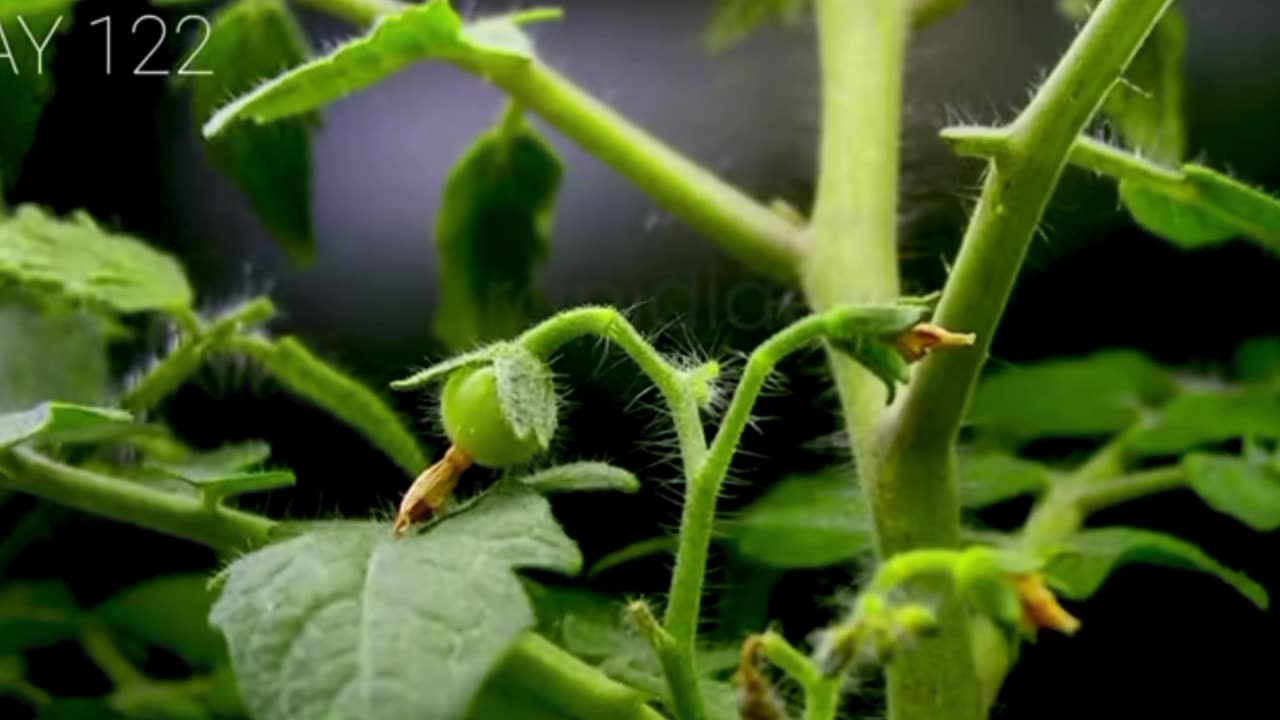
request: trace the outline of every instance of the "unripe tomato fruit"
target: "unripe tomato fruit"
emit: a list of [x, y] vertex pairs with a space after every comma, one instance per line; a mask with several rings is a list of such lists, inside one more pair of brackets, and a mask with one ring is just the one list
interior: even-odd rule
[[498, 394], [496, 374], [491, 366], [460, 369], [451, 375], [445, 384], [442, 395], [441, 412], [445, 430], [451, 442], [480, 465], [493, 468], [504, 468], [528, 462], [543, 451], [533, 433], [522, 439], [517, 435], [502, 410]]

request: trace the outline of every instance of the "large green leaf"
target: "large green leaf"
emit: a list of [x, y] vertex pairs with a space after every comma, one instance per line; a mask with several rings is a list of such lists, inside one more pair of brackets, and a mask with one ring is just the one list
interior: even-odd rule
[[106, 353], [107, 329], [105, 320], [88, 312], [63, 306], [44, 307], [19, 293], [0, 291], [0, 381], [0, 413], [25, 409], [51, 398], [75, 403], [98, 404], [107, 402], [112, 388]]
[[0, 655], [22, 652], [26, 649], [48, 645], [79, 636], [78, 607], [65, 586], [55, 580], [32, 583], [13, 583], [0, 587]]
[[1058, 556], [1050, 562], [1046, 572], [1065, 595], [1077, 599], [1085, 599], [1093, 595], [1112, 572], [1123, 565], [1137, 563], [1203, 572], [1220, 578], [1262, 609], [1268, 606], [1268, 595], [1263, 587], [1246, 576], [1224, 566], [1187, 541], [1169, 535], [1142, 529], [1123, 527], [1109, 527], [1084, 531], [1075, 537], [1065, 554]]
[[0, 7], [0, 107], [4, 108], [4, 120], [0, 125], [0, 191], [12, 186], [17, 180], [28, 152], [35, 139], [38, 125], [45, 106], [53, 91], [53, 60], [57, 42], [53, 37], [68, 30], [73, 17], [67, 10], [76, 0], [7, 0]]
[[41, 404], [29, 410], [0, 415], [0, 450], [36, 438], [71, 439], [89, 438], [115, 431], [132, 421], [132, 416], [125, 412], [113, 409], [92, 407], [53, 402]]
[[1280, 388], [1246, 387], [1220, 390], [1188, 390], [1178, 395], [1156, 415], [1149, 425], [1130, 439], [1127, 446], [1134, 452], [1143, 455], [1175, 455], [1197, 447], [1248, 437], [1280, 438]]
[[1243, 522], [1255, 530], [1267, 532], [1280, 528], [1280, 474], [1268, 464], [1231, 456], [1200, 454], [1193, 454], [1184, 458], [1182, 465], [1191, 487], [1210, 506]]
[[343, 522], [318, 525], [312, 531], [240, 558], [227, 569], [227, 584], [210, 617], [225, 634], [248, 707], [258, 720], [311, 719], [319, 717], [461, 718], [484, 679], [518, 636], [534, 624], [534, 613], [513, 568], [544, 568], [576, 573], [582, 561], [579, 552], [552, 517], [545, 499], [528, 490], [500, 489], [416, 535], [397, 539], [385, 523]]
[[332, 414], [363, 434], [368, 441], [388, 455], [408, 474], [416, 475], [428, 464], [415, 438], [406, 428], [398, 416], [379, 395], [346, 373], [317, 356], [298, 339], [286, 337], [273, 342], [260, 339], [237, 343], [233, 347], [248, 354], [261, 364], [285, 388]]
[[959, 466], [962, 502], [965, 507], [978, 509], [1026, 495], [1040, 493], [1047, 489], [1052, 479], [1052, 473], [1050, 469], [1038, 463], [1001, 452], [984, 452], [961, 455]]
[[1044, 437], [1065, 436], [1101, 436], [1124, 430], [1136, 422], [1145, 410], [1166, 400], [1175, 390], [1174, 381], [1158, 366], [1136, 351], [1103, 351], [1079, 358], [1059, 359], [1002, 370], [981, 384], [975, 397], [968, 421], [981, 432], [1017, 443]]
[[100, 304], [119, 312], [188, 308], [192, 301], [192, 291], [180, 266], [171, 258], [130, 237], [106, 232], [83, 212], [68, 220], [60, 220], [33, 206], [21, 206], [11, 218], [0, 222], [0, 281], [6, 280], [29, 286], [34, 291], [54, 293], [73, 300]]
[[1280, 201], [1268, 194], [1203, 166], [1190, 164], [1182, 166], [1182, 180], [1175, 185], [1147, 183], [1137, 179], [1127, 179], [1120, 183], [1121, 198], [1136, 221], [1149, 231], [1183, 247], [1192, 249], [1218, 244], [1239, 236], [1251, 239], [1273, 252], [1280, 252]]
[[741, 555], [757, 562], [778, 567], [795, 568], [822, 567], [848, 561], [872, 547], [870, 520], [862, 494], [852, 480], [849, 472], [834, 469], [823, 473], [791, 475], [772, 487], [759, 499], [746, 508], [726, 529]]
[[151, 579], [117, 593], [96, 608], [93, 613], [114, 635], [149, 646], [164, 648], [180, 657], [192, 670], [210, 672], [226, 659], [226, 650], [222, 637], [209, 625], [208, 614], [213, 602], [213, 594], [209, 588], [207, 578], [202, 575], [177, 575]]
[[432, 59], [443, 59], [482, 69], [493, 69], [504, 63], [524, 63], [532, 58], [531, 44], [516, 24], [521, 21], [545, 18], [555, 14], [544, 11], [533, 11], [489, 19], [466, 25], [446, 0], [430, 0], [426, 3], [380, 17], [368, 35], [340, 46], [328, 56], [306, 63], [262, 84], [219, 110], [204, 126], [205, 137], [213, 137], [225, 131], [235, 120], [246, 119], [261, 123], [310, 112], [341, 98], [370, 86], [416, 62]]
[[[207, 143], [206, 150], [211, 161], [243, 191], [260, 217], [295, 260], [309, 260], [314, 252], [314, 232], [311, 208], [311, 173], [310, 118], [305, 116], [268, 126], [238, 125]], [[306, 62], [309, 53], [301, 31], [283, 0], [237, 0], [213, 17], [210, 36], [199, 56], [201, 66], [212, 74], [191, 78], [193, 114], [201, 123], [228, 99], [252, 90], [265, 78]]]
[[439, 337], [454, 351], [470, 350], [482, 342], [515, 336], [545, 312], [546, 305], [534, 288], [534, 269], [547, 257], [553, 208], [563, 169], [553, 149], [512, 109], [500, 127], [481, 136], [460, 161], [447, 182], [436, 223], [436, 240], [439, 258], [440, 301], [434, 326]]
[[774, 21], [793, 26], [798, 24], [810, 4], [810, 0], [717, 0], [706, 36], [706, 42], [713, 51], [722, 51], [738, 43], [761, 26]]

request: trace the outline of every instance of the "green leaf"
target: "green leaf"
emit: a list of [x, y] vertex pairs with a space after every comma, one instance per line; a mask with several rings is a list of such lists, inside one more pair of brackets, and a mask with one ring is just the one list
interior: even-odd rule
[[273, 342], [262, 340], [236, 345], [257, 361], [284, 387], [335, 416], [363, 434], [368, 441], [385, 453], [410, 475], [416, 475], [428, 464], [415, 438], [405, 427], [398, 416], [380, 396], [358, 381], [315, 355], [298, 338], [286, 337]]
[[203, 494], [206, 499], [215, 502], [236, 495], [293, 486], [295, 482], [294, 473], [286, 470], [256, 470], [269, 456], [270, 448], [265, 443], [251, 442], [235, 445], [229, 445], [214, 451], [194, 454], [178, 462], [150, 462], [146, 466], [191, 485]]
[[0, 655], [18, 653], [28, 649], [50, 645], [79, 636], [79, 610], [75, 601], [62, 583], [55, 580], [30, 583], [13, 583], [0, 587]]
[[1238, 236], [1247, 237], [1273, 252], [1280, 252], [1280, 201], [1264, 192], [1253, 188], [1203, 166], [1189, 164], [1182, 167], [1183, 181], [1175, 185], [1147, 183], [1133, 179], [1123, 181], [1120, 186], [1121, 198], [1136, 221], [1147, 230], [1185, 248], [1194, 249], [1219, 244]]
[[1280, 379], [1280, 338], [1272, 337], [1259, 337], [1245, 342], [1236, 351], [1233, 363], [1237, 377], [1245, 381], [1272, 381]]
[[712, 52], [720, 52], [740, 42], [762, 25], [772, 22], [778, 22], [791, 26], [797, 25], [808, 8], [809, 0], [717, 0], [705, 40]]
[[534, 613], [512, 568], [543, 568], [576, 574], [582, 556], [551, 516], [546, 500], [529, 490], [498, 490], [418, 534], [397, 539], [383, 522], [334, 522], [240, 558], [228, 568], [226, 586], [210, 618], [225, 633], [249, 712], [260, 720], [310, 719], [318, 717], [461, 718], [485, 677], [517, 637], [535, 623]]
[[[237, 125], [208, 143], [205, 149], [212, 163], [228, 176], [249, 199], [258, 215], [296, 262], [310, 260], [314, 254], [314, 233], [311, 202], [311, 155], [310, 126], [314, 119], [306, 116], [268, 126]], [[262, 79], [306, 62], [309, 54], [303, 34], [282, 0], [241, 0], [227, 6], [213, 18], [209, 38], [199, 56], [200, 69], [209, 71], [210, 75], [191, 78], [193, 115], [202, 122], [229, 98], [254, 90]]]
[[69, 220], [57, 220], [35, 206], [21, 206], [11, 218], [0, 222], [0, 278], [29, 286], [35, 291], [56, 293], [73, 300], [100, 304], [122, 313], [186, 308], [192, 303], [192, 291], [180, 266], [171, 258], [128, 236], [108, 233], [82, 212]]
[[569, 492], [603, 490], [609, 490], [630, 493], [636, 492], [640, 486], [638, 478], [628, 470], [601, 462], [578, 462], [551, 467], [520, 478], [519, 482], [540, 492]]
[[1109, 527], [1084, 531], [1076, 536], [1065, 554], [1056, 556], [1048, 565], [1047, 573], [1062, 593], [1075, 599], [1085, 599], [1093, 595], [1113, 571], [1126, 564], [1140, 563], [1170, 568], [1192, 570], [1212, 575], [1227, 583], [1260, 608], [1268, 607], [1268, 595], [1263, 587], [1246, 576], [1224, 566], [1187, 541], [1157, 532], [1129, 527]]
[[208, 586], [208, 579], [201, 575], [175, 575], [152, 579], [119, 592], [98, 606], [93, 613], [115, 636], [166, 649], [181, 658], [194, 671], [209, 672], [226, 661], [226, 650], [222, 638], [209, 624], [208, 615], [213, 603], [213, 595]]
[[66, 440], [97, 437], [104, 432], [108, 433], [132, 422], [132, 415], [119, 410], [84, 406], [56, 402], [40, 404], [29, 410], [0, 415], [0, 450], [37, 438]]
[[40, 708], [37, 720], [126, 720], [127, 716], [122, 714], [108, 704], [105, 700], [92, 698], [79, 698], [66, 697], [56, 698]]
[[848, 561], [872, 547], [871, 527], [863, 496], [847, 471], [834, 469], [823, 473], [790, 475], [772, 487], [764, 495], [749, 506], [726, 529], [737, 545], [738, 552], [746, 558], [768, 565], [789, 568], [817, 568]]
[[959, 463], [962, 503], [966, 508], [979, 509], [1029, 494], [1039, 494], [1048, 488], [1052, 478], [1052, 471], [1041, 464], [999, 452], [986, 452], [962, 455]]
[[[4, 122], [0, 124], [0, 191], [13, 186], [18, 179], [28, 152], [35, 139], [43, 109], [54, 91], [52, 69], [57, 42], [51, 37], [68, 31], [72, 20], [71, 13], [65, 12], [76, 0], [6, 0], [0, 11], [0, 104], [4, 109]], [[42, 53], [37, 50], [37, 45], [45, 47]]]
[[535, 438], [544, 450], [549, 447], [558, 425], [558, 402], [551, 372], [544, 362], [522, 347], [511, 345], [507, 351], [495, 357], [493, 364], [497, 385], [499, 400], [506, 418], [510, 423], [517, 437], [522, 439]]
[[1280, 438], [1280, 388], [1238, 388], [1223, 390], [1194, 390], [1181, 393], [1162, 409], [1155, 419], [1129, 440], [1126, 447], [1138, 455], [1176, 455], [1197, 447], [1248, 437]]
[[451, 350], [467, 350], [484, 341], [513, 337], [544, 313], [545, 302], [534, 289], [534, 268], [547, 258], [553, 209], [563, 170], [554, 150], [523, 120], [517, 108], [510, 109], [500, 127], [481, 136], [464, 156], [448, 178], [436, 223], [436, 240], [439, 256], [440, 301], [434, 330]]
[[1192, 489], [1212, 508], [1237, 519], [1258, 531], [1267, 532], [1280, 528], [1280, 474], [1266, 464], [1230, 456], [1202, 454], [1193, 454], [1184, 458], [1182, 465]]
[[1017, 444], [1044, 437], [1109, 435], [1125, 429], [1136, 423], [1144, 411], [1165, 401], [1176, 390], [1173, 381], [1161, 368], [1139, 353], [1122, 350], [1101, 352], [1078, 358], [1060, 359], [1003, 370], [983, 382], [978, 389], [969, 416], [969, 422], [981, 432]]
[[327, 56], [302, 65], [270, 80], [225, 106], [210, 118], [203, 128], [206, 137], [213, 137], [223, 132], [236, 120], [247, 119], [262, 123], [309, 112], [370, 86], [416, 62], [432, 59], [440, 59], [489, 70], [528, 62], [532, 57], [531, 44], [516, 24], [558, 16], [553, 11], [535, 10], [484, 20], [466, 26], [446, 0], [431, 0], [396, 13], [381, 16], [368, 35], [343, 45]]
[[63, 307], [41, 307], [23, 294], [0, 291], [0, 347], [5, 348], [0, 354], [0, 413], [26, 409], [50, 398], [82, 404], [102, 404], [108, 401], [112, 381], [107, 363], [106, 324], [101, 318], [80, 310]]

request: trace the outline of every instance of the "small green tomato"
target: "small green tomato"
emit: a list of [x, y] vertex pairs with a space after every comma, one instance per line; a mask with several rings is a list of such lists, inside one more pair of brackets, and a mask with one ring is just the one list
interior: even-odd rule
[[460, 369], [449, 377], [443, 389], [441, 410], [445, 430], [451, 442], [480, 465], [492, 468], [504, 468], [527, 463], [543, 450], [534, 435], [520, 439], [504, 414], [499, 398], [495, 373], [491, 366]]

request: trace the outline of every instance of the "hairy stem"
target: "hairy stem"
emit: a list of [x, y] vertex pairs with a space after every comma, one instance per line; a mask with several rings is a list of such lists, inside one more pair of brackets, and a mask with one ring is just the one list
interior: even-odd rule
[[268, 518], [224, 507], [208, 508], [200, 497], [175, 494], [66, 465], [30, 449], [20, 447], [9, 450], [0, 460], [0, 486], [22, 491], [84, 511], [200, 543], [223, 552], [239, 551], [266, 544], [270, 540], [276, 523]]
[[[536, 60], [523, 64], [474, 64], [463, 58], [458, 66], [495, 84], [525, 108], [532, 111], [653, 197], [662, 207], [757, 272], [787, 282], [796, 281], [802, 252], [800, 229], [788, 220], [653, 136], [549, 67]], [[363, 26], [371, 24], [380, 15], [409, 7], [393, 0], [299, 0], [305, 4]]]
[[[956, 263], [937, 309], [936, 322], [953, 330], [975, 332], [978, 339], [973, 351], [942, 354], [926, 360], [905, 396], [894, 433], [896, 453], [920, 452], [934, 457], [951, 446], [1032, 237], [1077, 139], [1172, 0], [1104, 0], [1026, 109], [1015, 122], [999, 133], [980, 201], [971, 220]], [[939, 459], [937, 470], [942, 471], [945, 461]]]
[[[840, 302], [885, 299], [900, 294], [896, 250], [899, 147], [904, 57], [913, 13], [920, 6], [893, 0], [820, 0], [816, 3], [823, 78], [823, 122], [818, 189], [813, 218], [812, 241], [805, 267], [805, 290], [811, 304], [818, 309]], [[863, 368], [833, 353], [831, 361], [854, 451], [859, 477], [871, 508], [878, 551], [882, 558], [917, 547], [958, 545], [960, 537], [958, 491], [953, 479], [915, 478], [888, 466], [881, 442], [885, 400], [884, 391]], [[889, 715], [894, 719], [977, 718], [980, 705], [963, 614], [957, 603], [947, 601], [941, 611], [942, 633], [923, 642], [917, 652], [904, 653], [889, 669]]]

